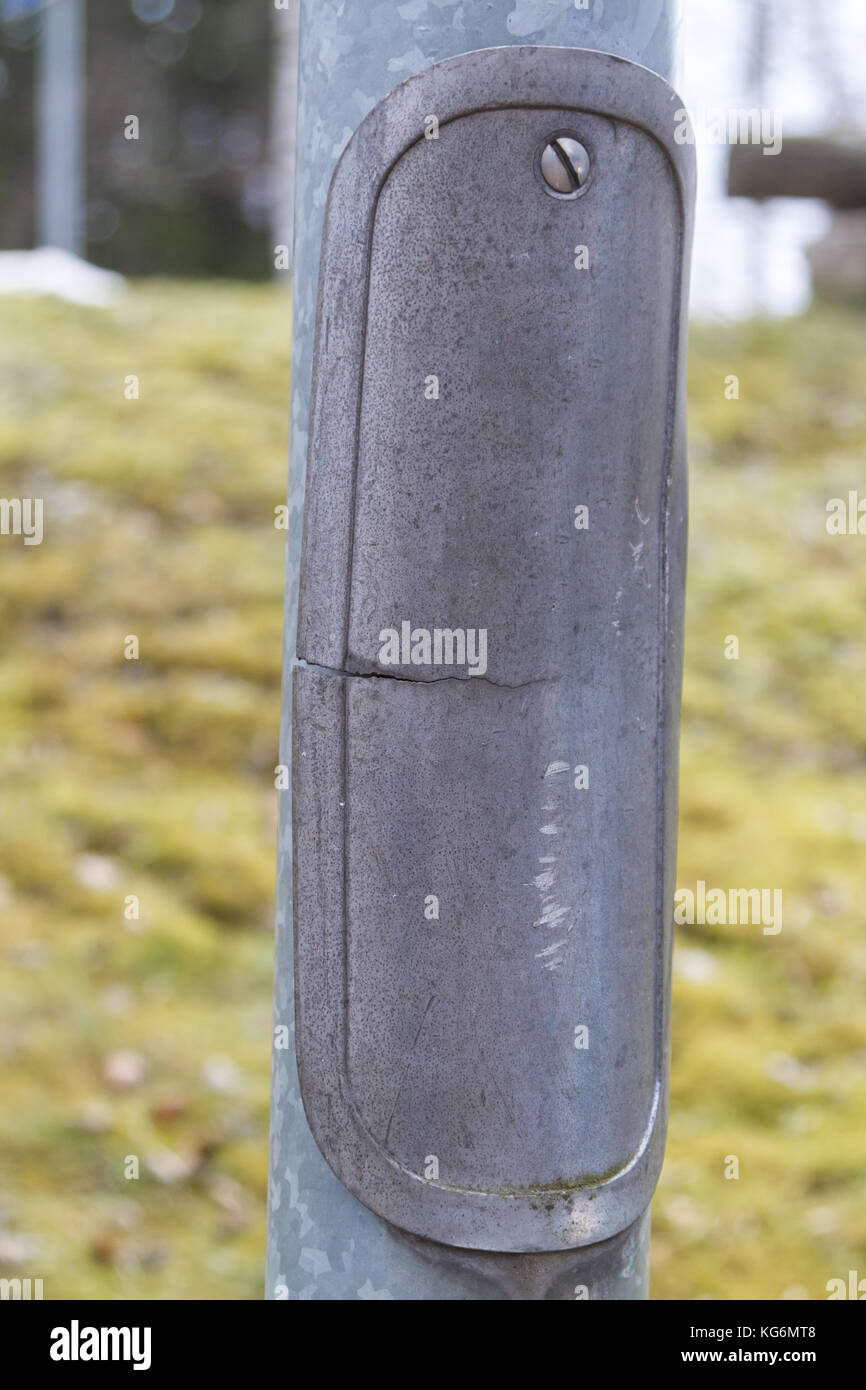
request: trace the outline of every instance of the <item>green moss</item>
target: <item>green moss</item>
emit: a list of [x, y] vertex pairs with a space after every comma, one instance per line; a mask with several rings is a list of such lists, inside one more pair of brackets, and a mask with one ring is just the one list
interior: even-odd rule
[[[285, 533], [273, 529], [273, 508], [284, 499], [288, 395], [288, 302], [280, 290], [149, 284], [111, 312], [6, 298], [0, 358], [0, 493], [46, 498], [46, 542], [36, 549], [4, 541], [0, 581], [0, 1050], [0, 1225], [37, 1240], [47, 1298], [259, 1298], [263, 1284], [278, 716]], [[696, 329], [691, 360], [691, 516], [678, 883], [782, 887], [785, 925], [777, 937], [750, 927], [679, 927], [674, 988], [672, 1101], [666, 1164], [653, 1210], [654, 1297], [775, 1299], [794, 1288], [824, 1298], [826, 1280], [866, 1266], [865, 910], [861, 891], [866, 822], [866, 642], [866, 538], [826, 535], [825, 502], [862, 485], [866, 431], [866, 320], [822, 311], [799, 322]], [[105, 1058], [120, 1049], [140, 1053], [147, 1069], [139, 1086], [120, 1092], [105, 1083]], [[527, 1189], [545, 1210], [612, 1174]], [[140, 636], [141, 660], [123, 661], [125, 634]], [[725, 661], [722, 643], [731, 632], [740, 638], [740, 660]], [[140, 376], [141, 401], [124, 401], [123, 378]], [[141, 1155], [142, 1178], [123, 1180], [127, 1154]], [[123, 918], [126, 895], [140, 897], [140, 922]], [[725, 401], [724, 378], [739, 375], [740, 401]], [[170, 1182], [158, 1156], [168, 1150], [181, 1164]], [[728, 1156], [738, 1157], [739, 1179], [724, 1177]]]
[[[523, 1186], [477, 1189], [467, 1190], [482, 1192], [487, 1195], [518, 1199], [529, 1199], [531, 1203], [546, 1195], [567, 1201], [575, 1193], [599, 1186], [613, 1179], [621, 1170], [617, 1165], [604, 1172], [568, 1179], [564, 1178], [548, 1182], [536, 1182]], [[441, 1181], [439, 1185], [466, 1191], [466, 1187]], [[547, 1210], [553, 1210], [555, 1202], [542, 1203]]]
[[[274, 530], [273, 513], [286, 491], [289, 305], [280, 291], [173, 285], [134, 289], [116, 312], [92, 311], [45, 301], [6, 300], [0, 360], [0, 468], [3, 494], [45, 497], [45, 541], [36, 549], [5, 540], [0, 583], [0, 916], [4, 950], [0, 989], [0, 1044], [8, 1060], [0, 1083], [1, 1225], [37, 1241], [46, 1298], [261, 1297], [266, 1184], [277, 748], [285, 533]], [[140, 1053], [146, 1070], [140, 1085], [121, 1091], [106, 1083], [105, 1059], [122, 1050]], [[140, 637], [140, 661], [125, 662], [122, 643], [129, 632]], [[140, 375], [141, 401], [123, 400], [124, 376]], [[123, 904], [130, 893], [140, 898], [140, 920], [126, 921]], [[142, 1162], [138, 1181], [123, 1178], [129, 1153]]]

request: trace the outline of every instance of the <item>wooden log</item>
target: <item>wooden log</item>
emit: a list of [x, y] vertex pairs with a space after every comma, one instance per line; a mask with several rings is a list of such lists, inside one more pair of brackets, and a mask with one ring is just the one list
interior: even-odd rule
[[810, 137], [786, 137], [780, 151], [775, 155], [766, 154], [762, 145], [736, 144], [730, 147], [727, 191], [730, 197], [747, 197], [760, 200], [778, 197], [801, 197], [822, 199], [838, 209], [866, 208], [866, 142]]

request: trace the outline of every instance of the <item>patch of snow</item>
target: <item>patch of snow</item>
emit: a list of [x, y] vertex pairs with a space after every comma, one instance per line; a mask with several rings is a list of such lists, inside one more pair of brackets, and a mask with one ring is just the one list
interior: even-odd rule
[[78, 304], [106, 308], [117, 299], [125, 287], [124, 277], [117, 273], [94, 266], [70, 252], [54, 247], [42, 247], [34, 250], [0, 252], [0, 294], [21, 294], [54, 296]]

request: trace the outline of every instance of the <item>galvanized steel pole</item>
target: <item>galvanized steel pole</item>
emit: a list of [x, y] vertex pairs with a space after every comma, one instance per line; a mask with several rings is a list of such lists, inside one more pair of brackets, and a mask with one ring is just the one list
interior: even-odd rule
[[56, 0], [47, 6], [42, 17], [42, 34], [37, 53], [37, 241], [40, 246], [56, 247], [79, 255], [83, 254], [85, 241], [84, 211], [85, 163], [85, 0]]
[[[298, 588], [318, 274], [326, 198], [337, 161], [351, 134], [371, 109], [399, 83], [433, 63], [468, 51], [507, 45], [556, 45], [605, 51], [642, 64], [671, 81], [678, 24], [674, 0], [623, 0], [617, 4], [571, 0], [354, 0], [302, 0], [294, 252], [294, 324], [292, 376], [290, 514], [285, 636], [285, 676], [281, 764], [291, 765], [291, 674], [295, 661]], [[325, 1162], [310, 1132], [300, 1098], [294, 1045], [291, 788], [281, 791], [268, 1261], [266, 1288], [267, 1299], [556, 1300], [647, 1298], [649, 1212], [616, 1237], [598, 1244], [544, 1254], [512, 1254], [460, 1249], [404, 1233], [379, 1217], [348, 1192]]]

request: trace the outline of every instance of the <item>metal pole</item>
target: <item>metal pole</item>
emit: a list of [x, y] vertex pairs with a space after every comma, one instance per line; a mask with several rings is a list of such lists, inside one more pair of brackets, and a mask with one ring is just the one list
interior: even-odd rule
[[84, 62], [85, 45], [84, 0], [57, 0], [44, 11], [37, 63], [37, 243], [41, 246], [53, 246], [81, 255], [84, 250], [83, 200], [85, 179], [84, 166], [84, 109], [85, 87]]
[[[283, 5], [274, 7], [272, 28], [274, 48], [272, 76], [271, 123], [270, 145], [271, 149], [272, 192], [271, 233], [278, 278], [288, 283], [291, 279], [292, 232], [294, 216], [294, 179], [298, 93], [298, 48], [299, 0], [284, 0]], [[279, 252], [284, 245], [288, 250], [288, 258], [283, 258]]]
[[[294, 663], [300, 551], [319, 259], [326, 195], [339, 156], [360, 120], [397, 84], [432, 63], [470, 50], [515, 44], [560, 45], [606, 51], [643, 64], [671, 81], [678, 24], [676, 0], [624, 0], [615, 6], [591, 0], [585, 9], [571, 0], [462, 0], [461, 4], [420, 0], [346, 5], [343, 0], [302, 0], [294, 252], [294, 326], [292, 379], [290, 512], [284, 666], [288, 682]], [[637, 1299], [648, 1297], [649, 1212], [631, 1228], [603, 1244], [550, 1254], [503, 1254], [460, 1250], [406, 1235], [379, 1218], [350, 1195], [331, 1172], [311, 1136], [300, 1100], [294, 1048], [291, 789], [281, 790], [268, 1260], [265, 1296], [270, 1299], [544, 1300]], [[281, 765], [291, 765], [290, 686], [284, 688]]]
[[[772, 15], [769, 0], [753, 0], [751, 22], [751, 48], [748, 56], [746, 77], [748, 105], [753, 104], [762, 110], [766, 103], [769, 44]], [[765, 204], [759, 202], [752, 210], [756, 226], [754, 235], [750, 239], [752, 284], [756, 287], [758, 313], [768, 308], [767, 287], [768, 210]]]

